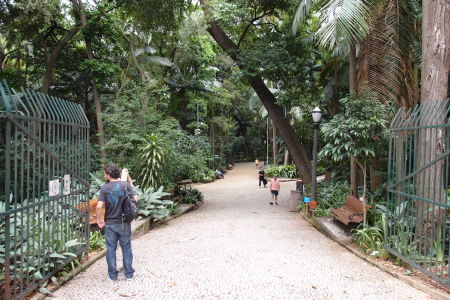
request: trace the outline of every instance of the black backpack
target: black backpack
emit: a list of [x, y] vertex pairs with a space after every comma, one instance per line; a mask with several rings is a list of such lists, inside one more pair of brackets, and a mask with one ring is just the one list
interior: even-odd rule
[[126, 223], [131, 223], [135, 218], [136, 220], [138, 209], [137, 205], [134, 201], [133, 198], [127, 190], [125, 198], [122, 203], [122, 221]]

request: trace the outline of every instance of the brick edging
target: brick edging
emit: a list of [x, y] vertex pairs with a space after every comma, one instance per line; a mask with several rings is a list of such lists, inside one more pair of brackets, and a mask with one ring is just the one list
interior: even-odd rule
[[335, 242], [363, 260], [375, 266], [381, 270], [385, 272], [407, 284], [421, 291], [426, 293], [436, 299], [449, 299], [450, 295], [439, 290], [434, 289], [426, 285], [414, 280], [409, 277], [405, 275], [399, 274], [392, 271], [387, 267], [375, 261], [371, 260], [366, 256], [354, 249], [347, 244], [335, 238], [328, 229], [321, 225], [317, 221], [315, 217], [309, 218], [305, 217], [301, 212], [300, 216], [314, 227], [320, 232], [328, 237]]

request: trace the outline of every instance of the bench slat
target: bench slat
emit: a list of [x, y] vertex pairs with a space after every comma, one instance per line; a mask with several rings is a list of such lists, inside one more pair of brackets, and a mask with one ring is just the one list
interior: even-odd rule
[[[345, 202], [343, 206], [339, 208], [334, 208], [330, 211], [334, 218], [338, 220], [344, 224], [348, 226], [349, 223], [360, 223], [363, 221], [364, 207], [363, 202], [356, 198], [351, 196], [346, 196]], [[372, 206], [366, 204], [366, 213], [372, 208]]]

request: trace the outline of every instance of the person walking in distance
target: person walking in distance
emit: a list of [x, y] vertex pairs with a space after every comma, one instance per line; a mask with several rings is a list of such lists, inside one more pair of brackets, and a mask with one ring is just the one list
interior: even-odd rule
[[[124, 177], [127, 181], [121, 181], [121, 172], [119, 168], [113, 164], [109, 164], [104, 169], [104, 177], [107, 183], [102, 186], [98, 200], [96, 211], [97, 223], [100, 228], [105, 227], [105, 236], [107, 252], [106, 257], [109, 279], [117, 282], [118, 276], [116, 261], [116, 253], [118, 241], [122, 250], [124, 272], [127, 280], [131, 280], [134, 275], [134, 270], [132, 266], [133, 257], [131, 243], [131, 223], [125, 223], [122, 218], [122, 204], [128, 196], [133, 197], [133, 202], [138, 200], [130, 183], [131, 179], [127, 173]], [[105, 206], [105, 213], [103, 220], [102, 213]]]
[[256, 159], [255, 161], [256, 169], [260, 168], [259, 167], [259, 159]]
[[280, 189], [280, 181], [279, 181], [277, 176], [274, 176], [271, 181], [270, 184], [270, 189], [272, 196], [272, 200], [269, 205], [273, 205], [273, 202], [275, 202], [275, 205], [278, 205], [277, 201], [277, 197], [279, 193]]
[[263, 186], [266, 187], [267, 181], [265, 178], [265, 172], [263, 168], [264, 167], [260, 167], [258, 175], [259, 175], [259, 187], [261, 187], [261, 183], [263, 183]]

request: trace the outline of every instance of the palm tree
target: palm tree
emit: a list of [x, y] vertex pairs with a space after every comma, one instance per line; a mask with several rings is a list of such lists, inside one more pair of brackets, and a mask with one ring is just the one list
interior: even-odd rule
[[[320, 25], [319, 29], [315, 34], [318, 44], [324, 48], [332, 50], [337, 47], [342, 48], [348, 48], [349, 68], [349, 82], [350, 92], [356, 92], [357, 88], [357, 65], [356, 48], [357, 44], [365, 38], [369, 31], [369, 25], [367, 21], [370, 14], [370, 8], [367, 0], [301, 0], [294, 19], [293, 26], [294, 34], [299, 26], [300, 22], [302, 22], [310, 12], [312, 5], [316, 4], [320, 6], [319, 11]], [[351, 163], [351, 194], [357, 196], [358, 191], [357, 184], [356, 162], [352, 156]]]
[[356, 55], [356, 45], [365, 38], [369, 31], [369, 26], [367, 21], [370, 14], [370, 8], [367, 0], [301, 0], [294, 18], [292, 30], [295, 33], [301, 22], [308, 16], [313, 5], [315, 4], [320, 6], [319, 10], [320, 26], [315, 35], [318, 44], [324, 48], [332, 50], [338, 46], [342, 48], [349, 48], [348, 52], [350, 67], [349, 77], [350, 91], [356, 91], [357, 76]]
[[[294, 18], [293, 31], [295, 32], [299, 25], [309, 14], [314, 5], [319, 6], [320, 27], [315, 36], [319, 45], [327, 49], [334, 49], [338, 47], [348, 47], [348, 53], [340, 52], [348, 55], [350, 66], [349, 79], [350, 91], [367, 91], [376, 92], [381, 101], [395, 103], [399, 106], [409, 107], [415, 104], [418, 98], [418, 77], [414, 71], [413, 66], [416, 60], [414, 44], [418, 44], [417, 22], [414, 1], [408, 0], [378, 0], [374, 1], [362, 0], [301, 0]], [[360, 48], [358, 63], [356, 59], [356, 47]]]

